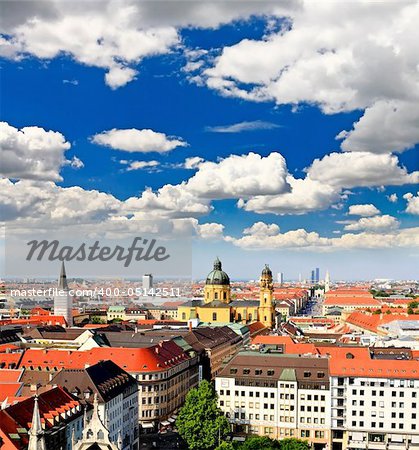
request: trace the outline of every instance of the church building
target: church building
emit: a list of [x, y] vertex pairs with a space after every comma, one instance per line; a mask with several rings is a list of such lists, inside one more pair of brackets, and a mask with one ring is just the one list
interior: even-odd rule
[[273, 285], [272, 272], [267, 264], [262, 271], [260, 282], [260, 289], [259, 300], [231, 300], [231, 292], [230, 279], [226, 272], [222, 271], [222, 262], [217, 258], [214, 263], [213, 269], [207, 276], [204, 289], [204, 300], [192, 300], [183, 304], [178, 307], [178, 318], [181, 320], [187, 320], [195, 318], [199, 318], [201, 322], [216, 323], [238, 323], [247, 324], [258, 321], [262, 322], [266, 327], [271, 328], [275, 323], [275, 306], [273, 300]]

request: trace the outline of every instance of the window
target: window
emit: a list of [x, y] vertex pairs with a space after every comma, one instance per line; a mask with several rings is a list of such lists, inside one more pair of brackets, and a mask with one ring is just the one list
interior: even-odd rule
[[255, 371], [255, 375], [262, 375], [262, 370], [260, 369], [256, 369]]
[[246, 368], [244, 369], [243, 370], [243, 374], [245, 375], [249, 375], [250, 373], [250, 369]]
[[311, 372], [309, 371], [305, 371], [303, 375], [305, 378], [311, 377]]
[[269, 376], [273, 376], [275, 372], [274, 370], [270, 369], [271, 370], [267, 370], [267, 375]]
[[325, 373], [323, 372], [317, 372], [317, 377], [319, 378], [323, 378], [325, 377]]
[[213, 313], [212, 315], [212, 319], [213, 321], [217, 321], [217, 313]]
[[237, 368], [230, 368], [230, 374], [237, 374]]

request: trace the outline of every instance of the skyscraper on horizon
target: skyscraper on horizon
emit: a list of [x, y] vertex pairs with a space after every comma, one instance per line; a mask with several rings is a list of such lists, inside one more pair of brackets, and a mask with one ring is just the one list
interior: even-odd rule
[[277, 282], [282, 285], [284, 282], [284, 274], [283, 272], [279, 272], [277, 275]]
[[149, 290], [153, 288], [153, 278], [152, 274], [144, 274], [142, 278], [142, 286], [144, 290]]

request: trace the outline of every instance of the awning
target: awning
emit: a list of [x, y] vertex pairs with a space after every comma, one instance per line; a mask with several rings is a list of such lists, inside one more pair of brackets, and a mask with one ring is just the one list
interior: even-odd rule
[[172, 424], [168, 421], [163, 421], [162, 420], [161, 425], [166, 426], [168, 426]]
[[168, 419], [168, 422], [172, 423], [175, 422], [175, 419], [172, 417]]
[[143, 423], [145, 424], [141, 424], [142, 428], [146, 429], [153, 428], [154, 426], [154, 424], [152, 423]]

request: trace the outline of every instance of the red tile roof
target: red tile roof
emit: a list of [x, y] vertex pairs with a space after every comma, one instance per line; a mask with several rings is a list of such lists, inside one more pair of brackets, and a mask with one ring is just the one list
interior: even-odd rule
[[351, 297], [347, 296], [340, 296], [336, 297], [326, 297], [323, 303], [325, 305], [353, 305], [356, 307], [365, 307], [363, 306], [372, 307], [378, 307], [382, 304], [380, 300], [375, 299], [372, 297], [367, 297], [355, 296]]
[[397, 320], [419, 320], [419, 316], [414, 314], [412, 315], [405, 314], [401, 314], [396, 312], [389, 314], [373, 314], [368, 312], [360, 311], [356, 311], [347, 316], [346, 323], [371, 331], [376, 332], [378, 331], [378, 327], [387, 323]]
[[94, 348], [88, 351], [37, 350], [31, 349], [26, 351], [18, 367], [29, 368], [45, 370], [47, 368], [52, 369], [71, 368], [78, 369], [83, 368], [87, 365], [92, 365], [102, 360], [111, 360], [122, 368], [131, 373], [164, 371], [188, 359], [188, 355], [174, 341], [163, 341], [158, 344], [145, 348], [114, 348], [102, 347]]
[[18, 394], [23, 385], [23, 383], [16, 382], [14, 383], [4, 383], [0, 382], [0, 402], [2, 402], [10, 397], [16, 397]]
[[282, 336], [265, 335], [261, 336], [257, 336], [252, 340], [252, 344], [279, 345], [284, 345], [284, 353], [291, 354], [305, 354], [309, 353], [316, 354], [318, 353], [316, 348], [314, 344], [308, 343], [295, 343], [290, 336]]
[[[0, 433], [6, 438], [8, 443], [5, 448], [16, 449], [22, 449], [27, 447], [28, 443], [28, 436], [27, 432], [31, 425], [35, 398], [31, 397], [25, 400], [0, 411]], [[49, 429], [58, 422], [64, 421], [60, 413], [73, 411], [74, 414], [81, 415], [82, 411], [79, 401], [60, 387], [56, 387], [46, 392], [40, 394], [38, 398], [38, 404], [40, 412], [41, 421], [45, 428]], [[11, 437], [15, 434], [16, 438]]]

